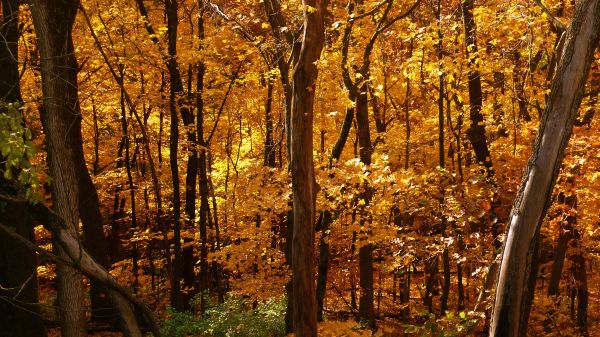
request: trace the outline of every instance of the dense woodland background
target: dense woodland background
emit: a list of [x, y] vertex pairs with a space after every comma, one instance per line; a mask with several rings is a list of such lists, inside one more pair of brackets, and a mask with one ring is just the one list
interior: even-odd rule
[[[598, 1], [475, 0], [261, 0], [29, 0], [2, 0], [0, 28], [0, 301], [0, 337], [109, 335], [112, 330], [139, 337], [144, 330], [167, 336], [282, 336], [295, 329], [298, 336], [316, 336], [315, 320], [321, 336], [484, 336], [494, 324], [489, 336], [597, 336], [600, 325], [600, 203], [600, 140], [597, 111], [600, 86], [600, 62], [594, 58], [600, 12]], [[523, 188], [515, 205], [528, 198], [539, 200], [541, 218], [530, 229], [531, 244], [520, 244], [524, 269], [500, 270], [509, 284], [496, 298], [496, 318], [491, 314], [507, 226], [520, 212], [510, 213], [521, 185], [535, 169], [548, 175], [548, 190]], [[554, 165], [538, 166], [536, 159], [544, 156], [544, 139], [561, 143]], [[568, 97], [554, 95], [565, 86], [575, 90], [570, 110], [552, 110]], [[595, 34], [583, 55], [573, 37], [585, 35], [587, 24]], [[513, 317], [505, 313], [502, 299], [520, 311]], [[525, 274], [521, 284], [510, 287], [511, 276]], [[583, 62], [577, 73], [569, 70], [579, 56]], [[566, 120], [553, 125], [554, 111]]]

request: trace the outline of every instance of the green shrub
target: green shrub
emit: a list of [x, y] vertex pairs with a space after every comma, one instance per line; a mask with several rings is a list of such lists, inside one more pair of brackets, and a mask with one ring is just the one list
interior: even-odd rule
[[250, 304], [243, 300], [232, 298], [221, 304], [209, 307], [202, 316], [187, 312], [178, 313], [169, 309], [170, 318], [162, 323], [162, 334], [167, 337], [186, 337], [190, 336], [199, 337], [274, 337], [285, 336], [285, 327], [284, 318], [286, 305], [284, 300], [271, 300], [259, 305], [254, 310]]

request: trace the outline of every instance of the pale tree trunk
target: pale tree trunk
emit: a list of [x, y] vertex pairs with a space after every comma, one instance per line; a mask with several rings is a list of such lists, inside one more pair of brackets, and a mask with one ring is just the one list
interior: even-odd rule
[[577, 7], [573, 21], [565, 33], [565, 44], [545, 111], [542, 117], [537, 138], [509, 219], [509, 227], [506, 239], [498, 278], [495, 303], [490, 328], [490, 337], [514, 337], [526, 335], [527, 323], [526, 299], [530, 296], [528, 285], [532, 276], [531, 266], [540, 226], [549, 205], [552, 192], [563, 158], [565, 148], [572, 132], [572, 128], [582, 98], [583, 90], [598, 41], [598, 34], [600, 30], [600, 0], [583, 0]]
[[[298, 337], [317, 337], [315, 286], [314, 279], [314, 226], [315, 204], [317, 189], [314, 172], [313, 153], [313, 106], [318, 69], [316, 63], [319, 59], [324, 44], [325, 36], [324, 18], [327, 0], [303, 0], [304, 10], [304, 28], [303, 41], [298, 60], [293, 73], [293, 87], [291, 133], [291, 164], [293, 195], [293, 220], [294, 224], [292, 246], [293, 297], [293, 318], [294, 330]], [[315, 11], [307, 11], [308, 6], [313, 7]]]

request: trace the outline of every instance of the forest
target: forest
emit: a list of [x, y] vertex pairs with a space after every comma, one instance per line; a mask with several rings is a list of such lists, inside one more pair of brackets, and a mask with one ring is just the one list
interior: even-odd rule
[[600, 0], [0, 0], [0, 337], [209, 337], [423, 336], [450, 337], [600, 336], [600, 144], [598, 102], [600, 87]]

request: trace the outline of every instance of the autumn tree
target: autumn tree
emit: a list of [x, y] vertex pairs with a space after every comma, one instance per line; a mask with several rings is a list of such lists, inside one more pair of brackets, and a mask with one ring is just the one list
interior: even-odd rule
[[550, 202], [552, 192], [572, 130], [573, 125], [581, 102], [583, 91], [598, 42], [600, 27], [600, 5], [598, 1], [588, 0], [578, 4], [574, 17], [564, 36], [564, 47], [560, 50], [561, 55], [546, 108], [539, 129], [533, 151], [509, 219], [509, 227], [504, 247], [497, 285], [496, 298], [490, 330], [490, 336], [525, 336], [529, 311], [527, 304], [534, 295], [530, 283], [535, 282], [536, 272], [532, 270], [540, 226]]
[[294, 330], [297, 336], [317, 336], [316, 321], [316, 303], [313, 266], [314, 254], [314, 227], [315, 201], [317, 190], [315, 180], [313, 158], [313, 108], [316, 82], [318, 71], [317, 65], [325, 40], [324, 18], [327, 4], [327, 0], [303, 0], [304, 32], [301, 50], [293, 72], [293, 84], [291, 130], [291, 168], [293, 192], [293, 209], [294, 227], [292, 249], [293, 297]]

